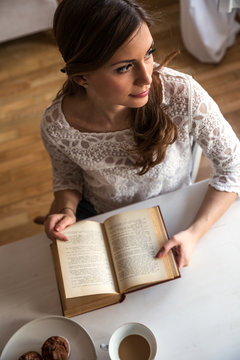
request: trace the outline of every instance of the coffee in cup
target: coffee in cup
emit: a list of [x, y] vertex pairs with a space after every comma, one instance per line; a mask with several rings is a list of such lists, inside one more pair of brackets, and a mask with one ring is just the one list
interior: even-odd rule
[[131, 335], [126, 336], [121, 342], [118, 349], [118, 354], [120, 359], [123, 360], [148, 360], [150, 356], [151, 350], [150, 345], [146, 339], [146, 338], [140, 335], [135, 334], [131, 334]]
[[157, 345], [156, 340], [151, 330], [144, 325], [139, 323], [128, 323], [123, 325], [114, 332], [111, 337], [108, 345], [101, 344], [101, 348], [108, 350], [111, 360], [152, 360], [156, 357]]

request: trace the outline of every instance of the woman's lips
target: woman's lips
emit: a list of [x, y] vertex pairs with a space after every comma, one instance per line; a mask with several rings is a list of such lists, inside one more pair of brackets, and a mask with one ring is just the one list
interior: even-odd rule
[[150, 90], [151, 89], [148, 89], [143, 92], [135, 95], [131, 94], [129, 96], [136, 98], [141, 98], [147, 96]]

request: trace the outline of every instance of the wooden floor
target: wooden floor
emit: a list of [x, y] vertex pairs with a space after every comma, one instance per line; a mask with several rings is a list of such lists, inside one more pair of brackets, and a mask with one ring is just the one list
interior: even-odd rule
[[[43, 231], [42, 226], [35, 225], [32, 220], [35, 216], [46, 212], [52, 200], [51, 185], [51, 168], [48, 156], [42, 144], [39, 131], [41, 117], [45, 108], [52, 100], [66, 77], [59, 71], [63, 64], [57, 50], [51, 32], [43, 32], [0, 44], [0, 178], [0, 244], [4, 244], [18, 240]], [[179, 24], [179, 5], [177, 0], [152, 0], [147, 2], [163, 11], [162, 22], [153, 31], [155, 42], [158, 50], [155, 58], [163, 59], [164, 55], [175, 49], [181, 49], [181, 54], [172, 62], [171, 66], [179, 70], [193, 75], [218, 103], [223, 113], [240, 138], [240, 36], [237, 37], [235, 45], [229, 49], [221, 63], [217, 65], [209, 65], [200, 63], [185, 51], [181, 40]], [[209, 177], [209, 165], [207, 159], [202, 159], [198, 180]]]

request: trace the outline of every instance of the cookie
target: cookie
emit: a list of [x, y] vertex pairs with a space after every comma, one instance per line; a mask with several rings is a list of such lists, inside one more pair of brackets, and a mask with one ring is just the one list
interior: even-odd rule
[[43, 360], [52, 360], [57, 359], [66, 360], [69, 358], [70, 350], [70, 346], [68, 341], [66, 338], [59, 336], [51, 336], [46, 340], [42, 346], [42, 354]]
[[20, 356], [18, 360], [43, 360], [41, 355], [37, 352], [33, 351], [29, 351]]

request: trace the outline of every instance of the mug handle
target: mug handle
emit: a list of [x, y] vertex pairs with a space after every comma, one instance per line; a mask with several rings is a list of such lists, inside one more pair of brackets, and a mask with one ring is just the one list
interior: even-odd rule
[[103, 350], [108, 351], [109, 345], [107, 344], [100, 344], [100, 348]]

